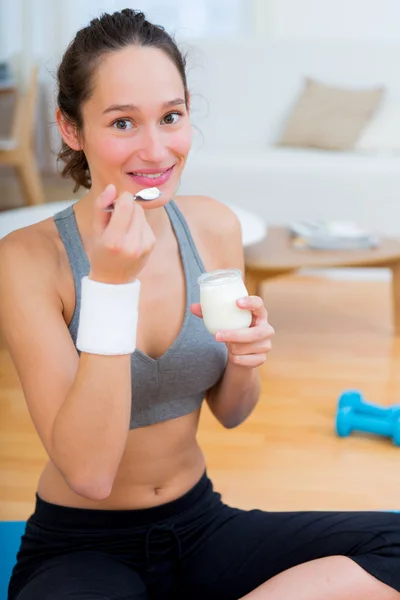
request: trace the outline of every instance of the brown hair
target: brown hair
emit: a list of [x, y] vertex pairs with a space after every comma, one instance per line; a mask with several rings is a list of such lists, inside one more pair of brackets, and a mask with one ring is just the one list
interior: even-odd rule
[[[184, 86], [186, 106], [188, 103], [188, 94], [186, 72], [186, 59], [180, 51], [175, 41], [161, 26], [157, 26], [147, 21], [143, 13], [132, 9], [126, 9], [112, 14], [102, 14], [99, 18], [93, 19], [87, 27], [79, 30], [65, 52], [57, 72], [58, 91], [57, 102], [64, 119], [75, 126], [77, 133], [81, 132], [83, 127], [82, 104], [89, 99], [93, 91], [93, 76], [100, 59], [104, 54], [123, 49], [129, 45], [148, 46], [158, 48], [166, 53], [178, 69]], [[57, 158], [65, 163], [61, 173], [63, 177], [71, 177], [75, 182], [74, 193], [82, 186], [88, 189], [92, 186], [89, 168], [84, 152], [73, 150], [63, 140], [61, 149]]]

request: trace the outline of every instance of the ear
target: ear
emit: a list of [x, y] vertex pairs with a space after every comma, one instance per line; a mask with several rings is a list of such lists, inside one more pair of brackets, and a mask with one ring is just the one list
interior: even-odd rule
[[56, 115], [56, 121], [62, 137], [66, 144], [72, 149], [77, 151], [82, 150], [82, 145], [76, 130], [76, 127], [65, 119], [61, 112], [60, 108], [57, 106], [55, 117]]

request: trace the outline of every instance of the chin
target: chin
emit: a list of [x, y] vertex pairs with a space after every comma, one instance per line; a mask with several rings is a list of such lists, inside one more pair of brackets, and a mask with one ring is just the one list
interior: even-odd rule
[[163, 199], [163, 196], [162, 196], [156, 200], [152, 201], [138, 201], [138, 202], [145, 211], [154, 209], [162, 207], [168, 204], [171, 199], [171, 197], [170, 197]]

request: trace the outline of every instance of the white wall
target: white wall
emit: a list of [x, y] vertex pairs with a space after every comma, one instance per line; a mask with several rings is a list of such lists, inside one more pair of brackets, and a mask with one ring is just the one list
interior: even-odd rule
[[129, 7], [144, 11], [149, 19], [164, 26], [168, 31], [183, 39], [210, 36], [236, 35], [247, 31], [251, 26], [252, 11], [246, 7], [251, 7], [253, 0], [138, 0], [134, 1], [124, 0], [0, 0], [0, 60], [7, 59], [18, 52], [33, 53], [47, 59], [56, 51], [61, 54], [78, 29], [103, 12], [111, 12]]
[[400, 40], [400, 0], [254, 0], [254, 13], [256, 17], [257, 34], [262, 35], [267, 35], [276, 39], [331, 40], [349, 40], [353, 41], [362, 40], [381, 40], [387, 42]]
[[[19, 85], [26, 81], [30, 65], [34, 62], [40, 66], [39, 79], [40, 83], [37, 124], [37, 153], [41, 170], [52, 171], [56, 169], [55, 155], [60, 143], [58, 131], [54, 123], [55, 93], [55, 75], [57, 66], [65, 49], [78, 30], [103, 12], [113, 12], [130, 6], [143, 11], [151, 21], [162, 24], [169, 32], [175, 35], [178, 42], [196, 37], [201, 38], [208, 34], [210, 37], [237, 36], [245, 35], [251, 26], [251, 11], [245, 9], [252, 0], [54, 0], [0, 0], [0, 61], [5, 60], [11, 63], [14, 75]], [[10, 119], [8, 114], [0, 114], [0, 132], [4, 134]]]

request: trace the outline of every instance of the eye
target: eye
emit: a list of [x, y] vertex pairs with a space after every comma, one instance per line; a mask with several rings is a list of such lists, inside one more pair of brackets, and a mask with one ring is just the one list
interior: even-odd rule
[[111, 125], [114, 127], [118, 130], [125, 131], [133, 128], [133, 124], [127, 119], [118, 119]]
[[182, 115], [183, 115], [183, 113], [179, 111], [175, 111], [168, 114], [163, 118], [163, 121], [168, 125], [177, 123]]

